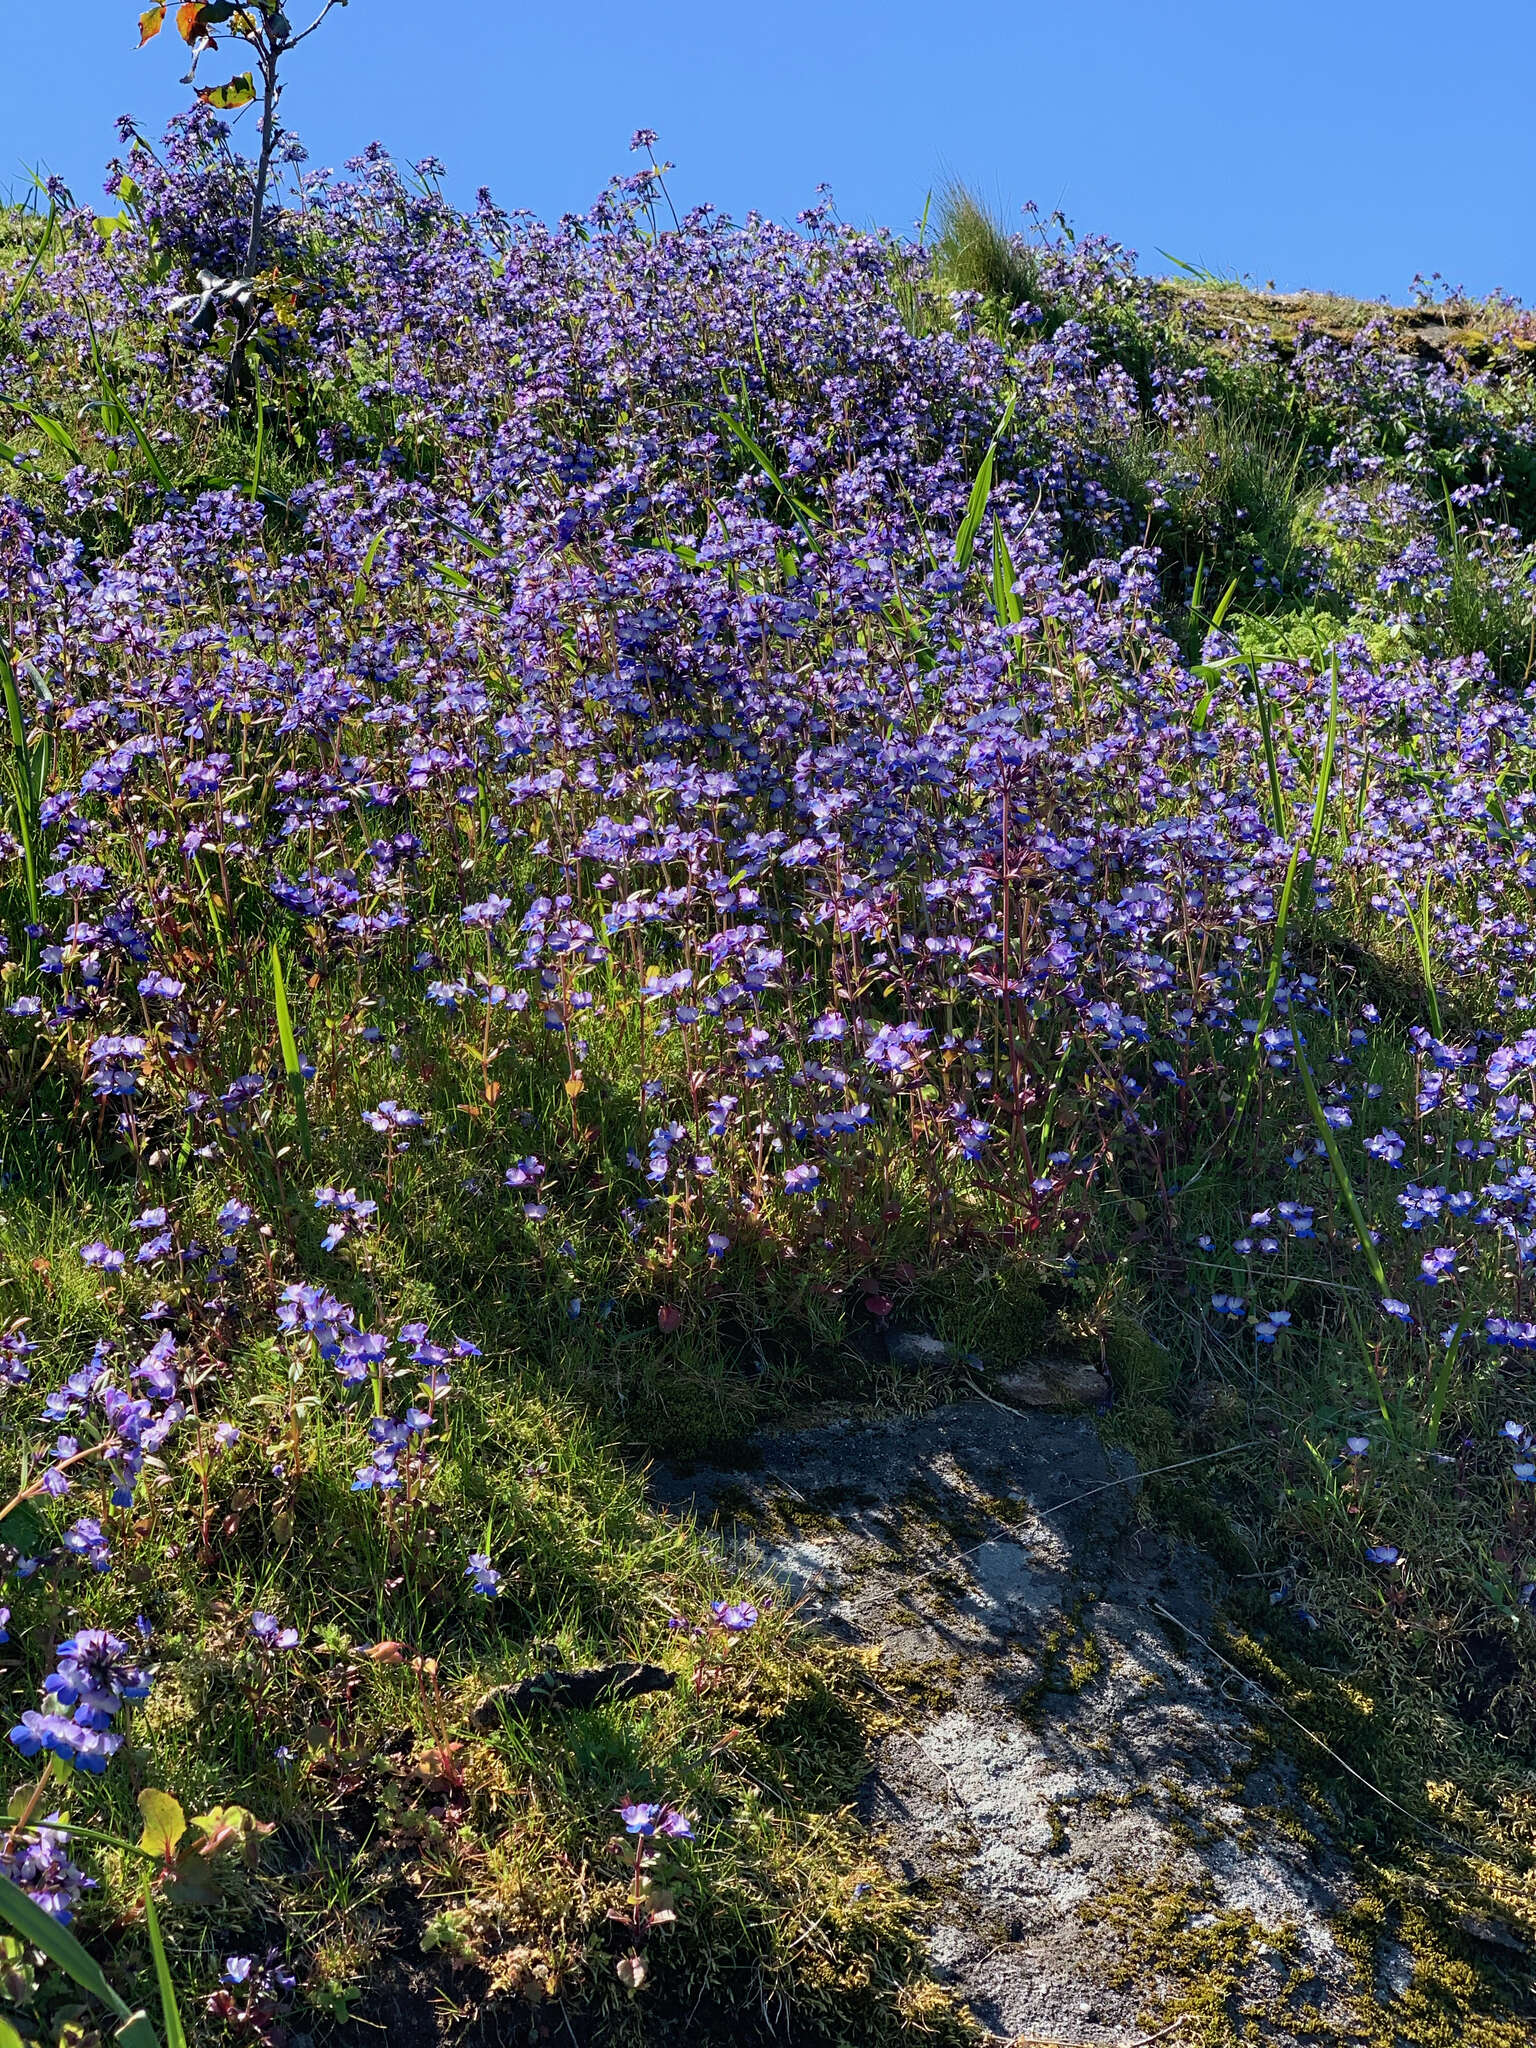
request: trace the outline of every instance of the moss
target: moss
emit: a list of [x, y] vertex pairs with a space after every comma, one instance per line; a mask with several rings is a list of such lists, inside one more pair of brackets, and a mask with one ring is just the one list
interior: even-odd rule
[[949, 1711], [956, 1705], [962, 1672], [962, 1659], [954, 1656], [942, 1659], [911, 1661], [881, 1659], [878, 1670], [878, 1683], [908, 1708], [933, 1716]]
[[1117, 1950], [1106, 1971], [1109, 1983], [1144, 2000], [1139, 2018], [1143, 2027], [1177, 2029], [1181, 2040], [1200, 2048], [1222, 2048], [1254, 2039], [1307, 1984], [1292, 1931], [1267, 1932], [1250, 1912], [1216, 1907], [1213, 1885], [1186, 1882], [1166, 1867], [1148, 1883], [1130, 1877], [1079, 1907], [1084, 1925], [1113, 1935]]
[[[1443, 1908], [1393, 1902], [1381, 1890], [1368, 1890], [1334, 1925], [1335, 1936], [1355, 1975], [1357, 2038], [1372, 2048], [1529, 2048], [1536, 2009], [1530, 1998], [1528, 1957], [1517, 1973], [1508, 1954], [1501, 1960], [1456, 1929]], [[1384, 1966], [1394, 1951], [1411, 1967], [1400, 1972], [1393, 1987]]]
[[1063, 1813], [1063, 1801], [1054, 1797], [1046, 1801], [1045, 1817], [1049, 1833], [1049, 1853], [1054, 1856], [1064, 1853], [1069, 1845], [1069, 1835]]
[[1048, 1625], [1042, 1634], [1041, 1648], [1043, 1675], [1041, 1691], [1077, 1696], [1106, 1673], [1107, 1661], [1102, 1645], [1093, 1630], [1081, 1621], [1081, 1607], [1063, 1616], [1060, 1622]]

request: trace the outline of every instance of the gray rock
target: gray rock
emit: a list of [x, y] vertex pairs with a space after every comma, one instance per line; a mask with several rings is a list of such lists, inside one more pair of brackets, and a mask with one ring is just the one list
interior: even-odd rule
[[1252, 1931], [1239, 1998], [1264, 2016], [1261, 2039], [1282, 2044], [1310, 2040], [1353, 2009], [1353, 1976], [1329, 1929], [1349, 1890], [1348, 1872], [1313, 1813], [1278, 1818], [1244, 1800], [1245, 1787], [1283, 1798], [1290, 1773], [1255, 1757], [1246, 1704], [1185, 1636], [1175, 1642], [1151, 1602], [1208, 1636], [1219, 1576], [1205, 1557], [1135, 1522], [1136, 1471], [1126, 1455], [1105, 1449], [1089, 1419], [971, 1400], [916, 1418], [846, 1421], [758, 1442], [752, 1470], [653, 1474], [658, 1498], [714, 1524], [837, 1641], [881, 1650], [875, 1678], [902, 1721], [880, 1738], [859, 1805], [895, 1870], [939, 1899], [929, 1931], [931, 1964], [990, 2036], [1084, 2047], [1134, 2041], [1171, 1987], [1140, 1949], [1135, 1913], [1177, 1897], [1193, 1932], [1207, 1917], [1240, 1914]]
[[1066, 1409], [1098, 1406], [1109, 1401], [1112, 1389], [1107, 1375], [1092, 1365], [1081, 1361], [1039, 1360], [1022, 1369], [1002, 1375], [996, 1383], [998, 1395], [1007, 1403], [1021, 1407], [1047, 1409]]
[[926, 1333], [903, 1331], [890, 1331], [887, 1336], [887, 1354], [891, 1363], [903, 1370], [943, 1367], [960, 1362], [960, 1354], [946, 1341]]

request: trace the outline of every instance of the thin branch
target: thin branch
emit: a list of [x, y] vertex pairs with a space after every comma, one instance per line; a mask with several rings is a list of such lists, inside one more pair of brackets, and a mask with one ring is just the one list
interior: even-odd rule
[[[121, 1448], [121, 1440], [114, 1435], [65, 1457], [50, 1467], [50, 1472], [61, 1472], [92, 1457], [115, 1452]], [[45, 1479], [41, 1479], [19, 1491], [0, 1508], [0, 1527], [17, 1508], [48, 1490]]]
[[309, 26], [297, 34], [289, 37], [283, 48], [287, 49], [295, 47], [315, 31], [334, 8], [347, 5], [347, 0], [325, 0], [325, 5]]

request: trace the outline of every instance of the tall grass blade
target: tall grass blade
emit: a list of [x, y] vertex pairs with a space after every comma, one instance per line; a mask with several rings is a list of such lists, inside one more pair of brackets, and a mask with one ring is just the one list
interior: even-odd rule
[[1425, 986], [1427, 1006], [1432, 1030], [1436, 1039], [1443, 1039], [1444, 1032], [1434, 980], [1430, 946], [1430, 921], [1431, 877], [1426, 873], [1418, 913], [1405, 899], [1405, 908], [1419, 957]]
[[46, 777], [46, 755], [42, 742], [35, 751], [28, 749], [24, 715], [12, 665], [6, 652], [0, 647], [0, 691], [4, 694], [11, 747], [11, 760], [7, 771], [22, 849], [30, 922], [40, 922], [39, 870], [41, 847], [41, 786]]
[[1254, 1032], [1253, 1052], [1228, 1129], [1236, 1130], [1241, 1126], [1263, 1057], [1262, 1035], [1269, 1025], [1283, 960], [1285, 940], [1299, 867], [1299, 849], [1293, 849], [1277, 908], [1269, 969]]
[[32, 260], [11, 298], [2, 317], [5, 324], [9, 324], [19, 311], [25, 299], [27, 292], [51, 245], [57, 214], [56, 201], [50, 196], [48, 213], [42, 238]]
[[1016, 572], [1000, 522], [994, 519], [992, 530], [992, 602], [999, 625], [1005, 628], [1018, 625], [1022, 618], [1022, 608], [1014, 588]]
[[1011, 423], [1016, 403], [1016, 394], [1010, 394], [1000, 423], [984, 455], [973, 484], [966, 510], [957, 535], [955, 554], [956, 567], [962, 571], [969, 568], [976, 540], [990, 500], [997, 450]]
[[143, 1896], [146, 1930], [150, 1943], [161, 2004], [166, 2048], [187, 2048], [187, 2039], [180, 2016], [150, 1880], [147, 1872], [143, 1881]]
[[112, 377], [100, 348], [89, 306], [82, 298], [81, 303], [88, 329], [93, 363], [106, 401], [129, 427], [159, 487], [169, 493], [173, 487], [154, 447], [132, 410], [123, 399]]
[[266, 432], [266, 408], [261, 392], [258, 377], [255, 393], [257, 413], [257, 430], [251, 478], [248, 488], [248, 495], [254, 500], [260, 491]]
[[1305, 903], [1310, 904], [1314, 895], [1316, 864], [1320, 853], [1331, 790], [1336, 748], [1338, 716], [1338, 671], [1336, 649], [1330, 659], [1330, 700], [1327, 730], [1315, 797], [1304, 883]]
[[69, 458], [75, 466], [84, 466], [84, 455], [78, 443], [63, 425], [46, 414], [30, 406], [18, 403], [16, 409]]
[[764, 449], [752, 434], [729, 412], [720, 414], [720, 422], [774, 485], [818, 553], [822, 552], [822, 544], [815, 530], [816, 514], [793, 493]]
[[1234, 575], [1228, 583], [1211, 616], [1211, 631], [1219, 630], [1239, 590], [1240, 579]]
[[1291, 1028], [1296, 1066], [1314, 1125], [1325, 1148], [1336, 1184], [1357, 1232], [1361, 1248], [1378, 1289], [1385, 1295], [1387, 1288], [1386, 1273], [1373, 1241], [1334, 1132], [1326, 1117], [1299, 1032], [1294, 1023]]
[[1274, 831], [1283, 837], [1286, 832], [1286, 807], [1278, 769], [1273, 730], [1273, 722], [1267, 694], [1256, 661], [1250, 660], [1247, 664], [1253, 687], [1273, 808]]
[[39, 1950], [86, 1991], [126, 2023], [135, 2017], [127, 2004], [109, 1983], [100, 1967], [78, 1941], [11, 1880], [0, 1875], [0, 1916], [31, 1946]]
[[1461, 1326], [1457, 1325], [1437, 1367], [1432, 1385], [1430, 1410], [1426, 1424], [1426, 1435], [1429, 1448], [1434, 1450], [1438, 1445], [1444, 1409], [1462, 1336]]
[[384, 538], [385, 529], [381, 528], [374, 536], [366, 553], [362, 567], [355, 582], [352, 601], [355, 608], [361, 608], [379, 548]]
[[200, 860], [195, 857], [191, 864], [207, 911], [214, 943], [215, 955], [221, 976], [227, 977], [230, 963], [223, 922], [216, 894]]
[[283, 963], [280, 949], [274, 939], [271, 949], [271, 966], [274, 1005], [285, 1072], [299, 1127], [302, 1151], [307, 1164], [312, 1156], [312, 1142], [307, 1113], [304, 1078], [288, 1003]]

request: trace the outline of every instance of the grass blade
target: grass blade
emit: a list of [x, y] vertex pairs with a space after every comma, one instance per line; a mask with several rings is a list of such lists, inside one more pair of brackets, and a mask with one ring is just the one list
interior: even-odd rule
[[1234, 576], [1228, 583], [1211, 616], [1211, 631], [1218, 631], [1239, 589], [1239, 579]]
[[973, 484], [966, 510], [957, 535], [955, 554], [956, 567], [964, 572], [970, 565], [976, 540], [990, 500], [996, 456], [999, 445], [1011, 422], [1016, 404], [1016, 394], [1010, 394], [1001, 421], [984, 455]]
[[0, 1916], [31, 1946], [41, 1951], [76, 1983], [125, 2022], [134, 2018], [127, 2004], [110, 1985], [100, 1967], [69, 1931], [62, 1927], [23, 1890], [7, 1878], [0, 1876]]
[[260, 492], [266, 430], [266, 408], [262, 396], [258, 377], [255, 390], [257, 414], [257, 429], [252, 472], [247, 495], [254, 500]]
[[7, 778], [11, 785], [19, 837], [21, 841], [30, 921], [36, 925], [40, 920], [39, 859], [41, 848], [41, 800], [47, 765], [47, 752], [40, 746], [35, 759], [28, 749], [23, 711], [12, 665], [5, 651], [0, 648], [0, 691], [4, 694], [12, 756]]
[[1253, 686], [1273, 807], [1275, 832], [1284, 836], [1286, 829], [1286, 807], [1279, 775], [1274, 743], [1272, 718], [1266, 691], [1261, 679], [1257, 661], [1250, 660], [1247, 665]]
[[149, 1876], [145, 1875], [143, 1882], [143, 1898], [146, 1928], [151, 1948], [161, 2004], [166, 2048], [187, 2048], [187, 2039], [181, 2020]]
[[1386, 1274], [1370, 1233], [1332, 1127], [1327, 1121], [1299, 1032], [1293, 1022], [1291, 1029], [1296, 1066], [1314, 1124], [1324, 1145], [1337, 1186], [1358, 1234], [1360, 1245], [1378, 1289], [1384, 1296], [1387, 1290]]
[[734, 416], [727, 412], [719, 415], [720, 422], [774, 485], [818, 554], [822, 551], [821, 543], [814, 530], [816, 514], [792, 492], [759, 442]]
[[1462, 1330], [1458, 1323], [1437, 1367], [1432, 1386], [1430, 1410], [1426, 1427], [1427, 1442], [1431, 1451], [1438, 1446], [1443, 1413], [1461, 1340]]
[[47, 415], [27, 405], [18, 403], [15, 408], [41, 432], [77, 466], [84, 466], [84, 457], [79, 445], [64, 426]]
[[1443, 1038], [1443, 1026], [1434, 982], [1430, 949], [1430, 914], [1431, 876], [1426, 873], [1418, 914], [1405, 899], [1405, 908], [1421, 964], [1432, 1031], [1437, 1040]]
[[51, 244], [57, 215], [56, 201], [50, 196], [48, 213], [42, 238], [29, 266], [11, 298], [3, 317], [4, 324], [8, 324], [17, 314]]
[[994, 519], [992, 530], [992, 602], [999, 625], [1005, 627], [1018, 625], [1022, 618], [1022, 609], [1014, 587], [1016, 572], [1000, 522]]
[[306, 1162], [312, 1158], [312, 1142], [307, 1113], [304, 1078], [300, 1061], [287, 998], [284, 969], [280, 950], [275, 939], [271, 947], [271, 965], [274, 1005], [285, 1074], [294, 1105], [300, 1133], [301, 1145]]
[[1284, 955], [1284, 945], [1293, 895], [1299, 867], [1299, 850], [1293, 849], [1277, 909], [1269, 970], [1254, 1033], [1253, 1053], [1229, 1128], [1235, 1130], [1241, 1125], [1263, 1057], [1262, 1034], [1268, 1027]]
[[1330, 663], [1331, 679], [1329, 716], [1315, 799], [1304, 882], [1305, 902], [1311, 903], [1315, 887], [1315, 869], [1321, 847], [1331, 789], [1336, 747], [1338, 712], [1338, 675], [1336, 651], [1332, 651]]
[[362, 567], [354, 585], [353, 596], [353, 604], [355, 608], [361, 608], [379, 548], [384, 538], [385, 529], [381, 528], [374, 536], [366, 553]]

